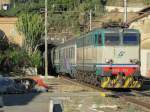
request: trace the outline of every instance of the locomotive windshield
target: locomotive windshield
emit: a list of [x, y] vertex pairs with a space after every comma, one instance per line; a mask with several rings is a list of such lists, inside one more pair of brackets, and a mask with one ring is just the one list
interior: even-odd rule
[[138, 34], [136, 33], [124, 33], [123, 36], [123, 44], [133, 45], [137, 45], [139, 41], [138, 36]]
[[119, 45], [120, 44], [120, 40], [119, 33], [105, 33], [105, 45]]

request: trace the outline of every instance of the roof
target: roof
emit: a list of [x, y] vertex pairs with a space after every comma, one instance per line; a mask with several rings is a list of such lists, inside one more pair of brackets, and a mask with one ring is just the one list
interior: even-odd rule
[[139, 11], [139, 13], [140, 15], [144, 13], [150, 13], [150, 6], [147, 6], [147, 7]]
[[137, 16], [128, 22], [128, 26], [129, 25], [134, 22], [141, 19], [150, 15], [150, 6], [147, 7], [138, 12], [138, 16]]

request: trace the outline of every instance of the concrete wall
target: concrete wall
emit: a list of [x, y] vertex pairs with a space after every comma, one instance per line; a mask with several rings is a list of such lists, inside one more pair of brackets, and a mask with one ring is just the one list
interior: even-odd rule
[[142, 49], [141, 52], [141, 72], [142, 76], [147, 77], [145, 78], [150, 78], [150, 49]]
[[[124, 12], [124, 7], [120, 7], [112, 6], [106, 6], [105, 9], [106, 7], [106, 11], [111, 12], [115, 11], [120, 12]], [[145, 7], [128, 7], [127, 10], [129, 12], [137, 12], [143, 9]]]
[[6, 36], [7, 36], [9, 41], [11, 42], [19, 45], [22, 46], [23, 42], [23, 36], [21, 36], [17, 30], [16, 26], [17, 18], [11, 17], [13, 18], [8, 17], [10, 18], [5, 17], [1, 17], [3, 18], [0, 18], [0, 28], [4, 33], [5, 31]]

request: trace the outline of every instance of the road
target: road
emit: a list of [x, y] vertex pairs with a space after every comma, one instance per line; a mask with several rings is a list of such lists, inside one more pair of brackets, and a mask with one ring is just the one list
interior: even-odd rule
[[3, 96], [3, 99], [4, 107], [0, 109], [1, 110], [0, 112], [3, 110], [5, 111], [3, 112], [48, 112], [49, 108], [49, 105], [50, 97], [49, 93], [43, 93], [39, 94], [34, 93], [30, 94], [23, 94], [11, 95], [7, 95]]

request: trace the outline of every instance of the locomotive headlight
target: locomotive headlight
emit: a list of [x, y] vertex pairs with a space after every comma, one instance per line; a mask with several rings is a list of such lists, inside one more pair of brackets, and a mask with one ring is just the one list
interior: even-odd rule
[[133, 64], [139, 64], [141, 62], [137, 59], [130, 59], [130, 62]]
[[105, 59], [105, 62], [108, 64], [112, 64], [113, 62], [113, 60], [111, 59]]

